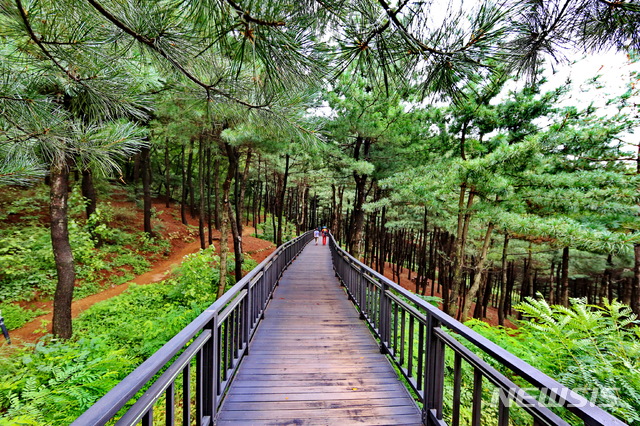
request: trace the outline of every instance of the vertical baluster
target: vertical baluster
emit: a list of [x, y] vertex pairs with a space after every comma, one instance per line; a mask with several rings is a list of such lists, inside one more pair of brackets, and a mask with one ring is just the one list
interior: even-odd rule
[[445, 362], [445, 352], [446, 348], [444, 343], [440, 339], [436, 338], [433, 343], [436, 345], [435, 352], [435, 364], [436, 366], [435, 371], [436, 375], [434, 381], [434, 400], [438, 419], [442, 419], [443, 413], [443, 396], [444, 384]]
[[409, 325], [408, 342], [407, 373], [408, 377], [413, 377], [413, 367], [414, 359], [413, 361], [414, 352], [413, 348], [414, 342], [414, 323], [415, 319], [413, 315], [409, 315]]
[[380, 310], [379, 314], [380, 318], [381, 334], [381, 339], [385, 352], [387, 352], [387, 347], [389, 343], [390, 339], [391, 308], [391, 303], [390, 299], [387, 294], [388, 286], [389, 285], [382, 281], [380, 291]]
[[250, 333], [251, 329], [250, 324], [252, 324], [255, 317], [253, 314], [253, 308], [252, 310], [253, 300], [252, 291], [250, 281], [247, 284], [247, 293], [246, 298], [243, 304], [244, 308], [243, 313], [245, 314], [243, 318], [243, 339], [241, 347], [245, 347], [245, 355], [249, 355], [249, 343]]
[[361, 311], [360, 315], [360, 319], [364, 320], [367, 314], [366, 297], [366, 282], [362, 274], [362, 270], [360, 270], [359, 277], [357, 282], [357, 286], [359, 293], [359, 301], [358, 301]]
[[479, 369], [475, 368], [474, 369], [473, 397], [472, 402], [472, 426], [481, 426], [482, 391], [482, 373]]
[[424, 373], [425, 359], [424, 361], [425, 353], [424, 347], [425, 339], [425, 325], [421, 322], [419, 322], [418, 341], [418, 360], [416, 380], [417, 387], [418, 391], [423, 390], [422, 396], [424, 400], [424, 391], [423, 382], [422, 378]]
[[191, 405], [190, 376], [191, 368], [189, 363], [184, 368], [182, 372], [183, 392], [182, 400], [183, 412], [182, 418], [183, 420], [182, 425], [191, 425], [190, 417]]
[[460, 354], [456, 352], [454, 360], [454, 377], [453, 390], [452, 413], [452, 426], [458, 426], [460, 421], [461, 385], [461, 358]]
[[238, 356], [237, 348], [238, 332], [238, 305], [236, 308], [231, 311], [230, 316], [231, 327], [230, 350], [231, 354], [230, 359], [230, 368], [233, 368], [235, 365], [235, 361]]
[[153, 426], [153, 407], [150, 407], [146, 413], [143, 416], [141, 420], [141, 425], [144, 426]]
[[217, 332], [215, 344], [217, 349], [215, 353], [216, 361], [215, 365], [216, 365], [215, 373], [216, 383], [216, 396], [219, 398], [221, 395], [223, 377], [224, 365], [224, 346], [223, 342], [224, 326], [224, 320], [223, 323], [219, 324], [216, 329]]
[[434, 409], [437, 419], [442, 419], [442, 397], [444, 377], [444, 343], [437, 338], [434, 331], [440, 324], [432, 315], [427, 314], [427, 326], [425, 343], [426, 361], [424, 380], [424, 386], [425, 398], [423, 412], [423, 421], [426, 423], [429, 411]]
[[406, 311], [403, 307], [401, 311], [400, 322], [401, 320], [400, 327], [400, 353], [399, 360], [400, 366], [403, 366], [405, 362], [405, 358], [406, 336]]
[[223, 344], [222, 351], [223, 349], [221, 366], [222, 368], [222, 375], [223, 381], [226, 381], [228, 377], [227, 377], [229, 365], [228, 361], [229, 359], [229, 316], [223, 321], [223, 327], [222, 331], [223, 335]]
[[370, 286], [372, 285], [370, 281], [369, 280], [365, 280], [363, 276], [362, 285], [365, 287], [364, 292], [364, 298], [365, 314], [368, 319], [371, 320], [372, 315], [371, 314], [371, 290]]
[[393, 357], [397, 359], [398, 349], [397, 351], [398, 345], [399, 336], [398, 334], [399, 324], [398, 320], [399, 306], [397, 303], [393, 303], [393, 323], [391, 329], [393, 333], [392, 339], [392, 343], [389, 345], [393, 353]]
[[166, 412], [165, 419], [165, 426], [173, 426], [175, 422], [175, 383], [173, 380], [169, 385], [165, 393], [165, 408]]
[[[380, 335], [380, 339], [384, 345], [384, 337], [383, 326], [381, 319], [382, 312], [383, 300], [384, 295], [381, 286], [376, 285], [375, 287], [375, 300], [374, 298], [375, 303], [373, 308], [374, 312], [373, 319], [374, 317], [374, 326], [378, 331]], [[376, 284], [380, 284], [376, 279]]]
[[201, 349], [196, 355], [196, 385], [195, 392], [196, 412], [195, 416], [197, 425], [200, 425], [203, 417], [203, 382], [204, 378], [203, 369], [203, 352]]
[[202, 406], [200, 416], [197, 418], [208, 417], [213, 418], [215, 411], [215, 396], [216, 386], [214, 378], [214, 372], [215, 346], [213, 337], [215, 334], [216, 323], [215, 316], [212, 320], [208, 322], [204, 329], [211, 331], [211, 337], [204, 345], [198, 355], [198, 359], [201, 363], [198, 369], [198, 376], [201, 380], [201, 384], [199, 387], [200, 399]]
[[245, 317], [244, 313], [246, 298], [244, 298], [240, 303], [237, 308], [236, 320], [237, 324], [236, 349], [236, 358], [240, 357], [240, 351], [242, 350], [243, 344], [244, 332], [243, 328], [244, 318]]
[[219, 336], [218, 317], [216, 312], [210, 321], [211, 337], [207, 354], [207, 364], [209, 367], [208, 380], [210, 380], [209, 388], [212, 420], [217, 415], [220, 387], [219, 381], [220, 373], [220, 351]]
[[509, 426], [509, 417], [510, 415], [509, 410], [509, 406], [508, 391], [506, 392], [500, 388], [499, 393], [498, 420], [498, 426]]

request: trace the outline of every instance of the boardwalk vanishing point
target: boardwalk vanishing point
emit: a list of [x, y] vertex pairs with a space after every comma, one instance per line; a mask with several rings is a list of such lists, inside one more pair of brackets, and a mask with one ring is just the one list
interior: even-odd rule
[[261, 323], [249, 347], [249, 355], [245, 357], [222, 405], [217, 420], [216, 425], [423, 425], [420, 410], [384, 355], [380, 353], [380, 348], [334, 275], [329, 247], [311, 242], [285, 272]]

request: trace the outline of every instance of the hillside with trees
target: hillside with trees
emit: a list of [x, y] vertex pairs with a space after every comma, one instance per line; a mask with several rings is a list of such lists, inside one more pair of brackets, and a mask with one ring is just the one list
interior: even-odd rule
[[[10, 420], [64, 424], [184, 325], [254, 265], [244, 246], [247, 228], [277, 245], [318, 226], [328, 226], [341, 245], [376, 270], [408, 285], [415, 293], [439, 298], [441, 308], [460, 321], [482, 320], [495, 313], [497, 325], [517, 325], [527, 337], [542, 332], [536, 320], [574, 311], [607, 312], [625, 347], [618, 359], [637, 359], [637, 317], [640, 313], [640, 148], [637, 133], [640, 120], [640, 3], [636, 1], [481, 1], [464, 8], [454, 1], [250, 1], [85, 1], [0, 1], [0, 307], [7, 323], [20, 316], [22, 322], [42, 312], [28, 307], [34, 297], [53, 300], [51, 335], [17, 355], [6, 347], [5, 376], [19, 377], [0, 387], [0, 415]], [[171, 250], [171, 237], [158, 230], [159, 201], [166, 205], [202, 250], [176, 275], [161, 284], [140, 288], [73, 321], [71, 301], [99, 291], [105, 274], [115, 283], [143, 272], [149, 258]], [[547, 82], [551, 71], [578, 56], [614, 51], [625, 58], [624, 90], [612, 93], [602, 75], [585, 82]], [[67, 396], [46, 397], [46, 408], [39, 403], [65, 377], [75, 377], [80, 404], [68, 418], [55, 418], [55, 405], [68, 403]], [[143, 217], [136, 230], [127, 224], [130, 210], [113, 208], [114, 194], [126, 194]], [[638, 377], [623, 385], [632, 389], [620, 415], [638, 423]], [[170, 324], [156, 335], [140, 336], [137, 330], [149, 330], [144, 314]], [[593, 99], [606, 99], [606, 108], [570, 96], [582, 83]], [[150, 309], [122, 328], [132, 303]], [[74, 358], [84, 368], [95, 364], [101, 372], [75, 375]], [[491, 328], [486, 333], [510, 346], [519, 346]], [[110, 365], [107, 357], [119, 351], [123, 365]], [[90, 390], [83, 386], [99, 375], [105, 380]], [[107, 334], [96, 335], [99, 324], [112, 324]], [[35, 358], [41, 375], [29, 376]], [[631, 368], [621, 360], [610, 371]], [[100, 348], [89, 355], [88, 341]]]

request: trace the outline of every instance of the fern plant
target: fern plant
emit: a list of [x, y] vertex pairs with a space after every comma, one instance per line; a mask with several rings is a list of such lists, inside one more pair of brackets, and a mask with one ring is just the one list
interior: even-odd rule
[[526, 298], [525, 302], [515, 306], [527, 320], [521, 322], [517, 331], [491, 327], [474, 322], [469, 323], [475, 330], [498, 343], [513, 353], [612, 414], [632, 425], [640, 425], [640, 330], [636, 316], [629, 307], [617, 301], [606, 301], [603, 306], [588, 305], [584, 299], [573, 299], [570, 308], [549, 304], [543, 299]]

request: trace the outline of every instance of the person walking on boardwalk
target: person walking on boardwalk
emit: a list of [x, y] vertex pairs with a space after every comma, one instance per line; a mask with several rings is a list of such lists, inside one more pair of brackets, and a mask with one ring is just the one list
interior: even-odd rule
[[325, 245], [326, 245], [328, 234], [329, 236], [329, 232], [327, 228], [326, 227], [322, 229], [322, 244]]
[[320, 233], [319, 229], [315, 229], [314, 232], [315, 245], [318, 245], [318, 238], [320, 237]]

